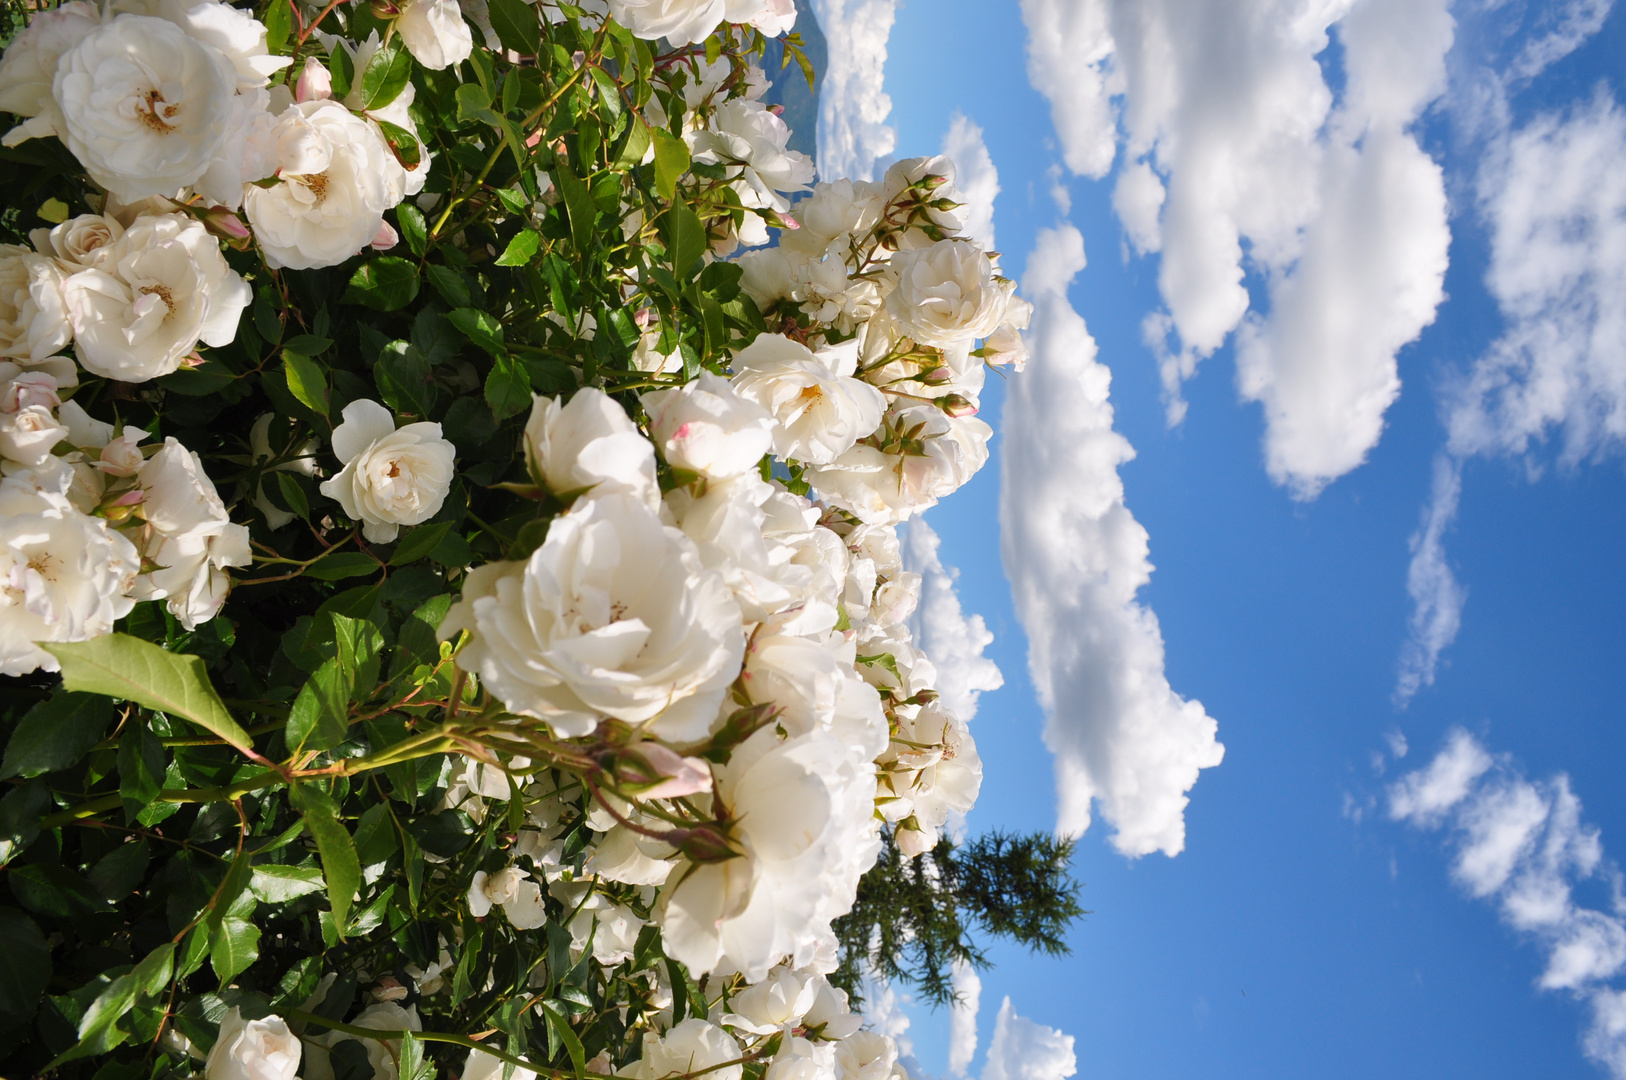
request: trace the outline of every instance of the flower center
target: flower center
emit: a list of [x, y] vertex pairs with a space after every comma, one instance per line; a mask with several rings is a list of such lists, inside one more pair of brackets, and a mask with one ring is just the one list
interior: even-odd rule
[[391, 478], [399, 477], [400, 473], [400, 468], [398, 462], [392, 460], [389, 465], [386, 475]]
[[171, 131], [173, 118], [180, 112], [180, 105], [168, 103], [163, 97], [159, 89], [150, 89], [146, 94], [143, 108], [138, 108], [138, 118], [150, 130], [160, 134], [166, 134]]
[[325, 200], [328, 191], [329, 177], [325, 171], [321, 173], [304, 175], [298, 178], [315, 197], [315, 205], [320, 206]]
[[611, 621], [616, 622], [624, 619], [628, 609], [626, 604], [620, 601], [613, 601], [611, 607]]
[[820, 399], [823, 395], [821, 387], [815, 384], [803, 388], [800, 392], [799, 397], [810, 402]]
[[145, 295], [157, 295], [166, 307], [166, 319], [176, 310], [173, 295], [167, 286], [159, 285], [143, 286], [141, 290]]
[[55, 582], [54, 571], [51, 567], [54, 562], [58, 561], [53, 555], [47, 552], [40, 552], [33, 555], [28, 562], [28, 567], [38, 574], [45, 580], [49, 582]]

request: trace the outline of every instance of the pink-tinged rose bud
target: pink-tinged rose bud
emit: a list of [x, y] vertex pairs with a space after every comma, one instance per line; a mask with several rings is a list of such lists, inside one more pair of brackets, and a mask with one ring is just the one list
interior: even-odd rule
[[387, 0], [370, 0], [369, 6], [374, 14], [381, 19], [394, 18], [400, 15], [400, 8]]
[[706, 762], [699, 758], [683, 757], [660, 743], [645, 742], [631, 748], [647, 764], [655, 777], [665, 777], [638, 795], [642, 798], [674, 798], [712, 790], [712, 775]]
[[798, 230], [802, 227], [794, 218], [784, 215], [780, 215], [780, 227], [785, 230], [794, 231]]
[[120, 495], [110, 501], [109, 506], [132, 506], [141, 502], [145, 497], [145, 489], [135, 488]]
[[951, 394], [936, 399], [936, 403], [948, 416], [956, 418], [975, 415], [978, 411], [977, 405], [967, 398], [959, 394]]
[[181, 366], [194, 369], [200, 367], [205, 363], [205, 359], [198, 352], [194, 352], [181, 360]]
[[250, 246], [251, 232], [241, 219], [234, 213], [224, 207], [214, 207], [204, 212], [201, 216], [202, 222], [211, 235], [223, 240], [232, 247], [238, 250], [245, 250]]
[[[138, 444], [146, 437], [146, 432], [134, 427], [126, 426], [121, 434], [102, 448], [96, 467], [108, 475], [126, 477], [135, 475], [145, 463], [145, 458]], [[141, 489], [137, 488], [134, 493], [139, 496]]]
[[376, 250], [387, 250], [395, 246], [399, 241], [399, 237], [395, 229], [387, 222], [383, 222], [374, 238], [371, 242], [371, 246]]
[[646, 329], [655, 321], [656, 313], [654, 309], [646, 307], [638, 310], [633, 316], [635, 324], [641, 329]]
[[51, 409], [57, 408], [61, 402], [55, 377], [43, 371], [24, 371], [11, 380], [0, 393], [0, 412], [15, 413], [26, 407], [36, 405]]
[[925, 373], [923, 377], [925, 382], [929, 384], [937, 384], [948, 382], [953, 376], [952, 370], [946, 366], [942, 366], [934, 369]]
[[316, 57], [308, 57], [297, 80], [295, 93], [296, 101], [302, 103], [312, 100], [327, 99], [332, 96], [332, 84], [331, 75]]

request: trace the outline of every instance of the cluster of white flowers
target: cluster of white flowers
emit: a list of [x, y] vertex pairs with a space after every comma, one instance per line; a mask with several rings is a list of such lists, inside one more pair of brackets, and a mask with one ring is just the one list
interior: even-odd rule
[[[361, 102], [361, 77], [343, 102], [332, 98], [331, 80], [318, 58], [309, 58], [294, 85], [271, 85], [271, 77], [293, 61], [268, 53], [266, 28], [252, 16], [218, 0], [118, 0], [108, 5], [72, 0], [34, 18], [0, 58], [0, 109], [26, 119], [3, 137], [5, 145], [57, 135], [108, 196], [109, 209], [132, 207], [158, 214], [95, 240], [112, 249], [68, 287], [66, 310], [83, 364], [114, 379], [148, 378], [171, 371], [200, 339], [213, 346], [229, 342], [248, 292], [221, 259], [217, 242], [169, 210], [182, 210], [229, 238], [246, 234], [233, 212], [243, 210], [269, 266], [306, 268], [336, 265], [372, 244], [385, 248], [396, 241], [383, 213], [422, 188], [430, 162], [427, 153], [393, 147], [381, 124], [391, 124], [416, 141], [410, 82], [393, 99]], [[419, 63], [440, 69], [469, 57], [473, 40], [454, 0], [413, 0], [395, 21], [402, 43]], [[358, 46], [321, 35], [329, 50], [344, 48], [355, 72], [362, 72], [380, 45], [375, 36]], [[111, 329], [142, 343], [140, 360], [119, 364]], [[160, 303], [173, 317], [153, 318]]]

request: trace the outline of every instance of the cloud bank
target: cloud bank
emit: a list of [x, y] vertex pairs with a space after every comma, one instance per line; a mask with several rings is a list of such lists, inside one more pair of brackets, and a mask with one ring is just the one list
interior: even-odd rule
[[1005, 679], [994, 661], [982, 654], [994, 638], [980, 615], [964, 613], [955, 587], [959, 570], [945, 566], [939, 557], [940, 538], [924, 519], [915, 519], [903, 532], [905, 568], [922, 576], [921, 600], [911, 621], [913, 634], [938, 671], [937, 685], [943, 705], [966, 722], [976, 715], [979, 694], [1001, 688]]
[[962, 233], [975, 239], [987, 250], [996, 251], [994, 221], [994, 201], [1000, 190], [997, 171], [985, 144], [981, 128], [957, 110], [951, 116], [950, 128], [942, 140], [941, 153], [953, 159], [957, 169], [956, 185], [960, 191], [966, 213], [966, 223]]
[[1435, 489], [1414, 545], [1408, 585], [1414, 604], [1409, 637], [1403, 649], [1397, 698], [1402, 702], [1431, 681], [1439, 654], [1455, 639], [1464, 595], [1444, 559], [1442, 536], [1456, 510], [1462, 461], [1473, 456], [1517, 456], [1532, 475], [1540, 474], [1540, 453], [1550, 441], [1563, 468], [1618, 452], [1626, 445], [1626, 112], [1602, 89], [1565, 113], [1544, 114], [1505, 138], [1505, 145], [1494, 150], [1479, 179], [1480, 207], [1491, 234], [1491, 258], [1485, 281], [1504, 318], [1506, 330], [1447, 393], [1447, 460], [1437, 463]]
[[[1537, 983], [1542, 989], [1567, 991], [1586, 1005], [1592, 1018], [1583, 1035], [1584, 1051], [1618, 1078], [1626, 1078], [1626, 992], [1607, 985], [1626, 969], [1626, 900], [1621, 897], [1618, 870], [1605, 860], [1598, 830], [1581, 821], [1581, 804], [1563, 773], [1544, 781], [1530, 781], [1506, 755], [1493, 756], [1467, 732], [1456, 728], [1432, 763], [1399, 779], [1389, 790], [1390, 817], [1427, 830], [1447, 830], [1453, 857], [1451, 875], [1470, 896], [1494, 902], [1504, 923], [1537, 944], [1546, 961]], [[1576, 884], [1601, 879], [1612, 897], [1607, 910], [1578, 904], [1573, 894]]]
[[[1102, 177], [1110, 170], [1120, 140], [1126, 152], [1112, 199], [1130, 242], [1141, 253], [1160, 252], [1159, 287], [1167, 310], [1148, 318], [1145, 335], [1158, 358], [1172, 424], [1185, 415], [1180, 387], [1237, 330], [1238, 385], [1242, 396], [1265, 407], [1265, 461], [1271, 476], [1305, 499], [1362, 462], [1382, 433], [1384, 414], [1399, 392], [1396, 354], [1430, 323], [1440, 302], [1450, 240], [1442, 173], [1407, 129], [1442, 91], [1455, 26], [1442, 0], [1026, 0], [1030, 80], [1050, 101], [1065, 160], [1075, 174]], [[1336, 105], [1318, 60], [1335, 28], [1342, 42], [1347, 86]], [[1270, 296], [1269, 312], [1250, 312], [1247, 271], [1262, 273]]]
[[819, 87], [818, 168], [821, 179], [873, 180], [879, 165], [896, 151], [896, 130], [885, 123], [891, 109], [891, 98], [883, 91], [884, 69], [897, 0], [811, 0], [812, 8], [828, 44], [827, 67]]
[[1077, 1073], [1074, 1037], [1017, 1015], [1007, 996], [1000, 1009], [981, 1080], [1065, 1080]]
[[1132, 447], [1113, 427], [1109, 370], [1096, 360], [1096, 344], [1067, 298], [1068, 285], [1085, 264], [1082, 235], [1070, 224], [1040, 231], [1021, 288], [1036, 308], [1027, 337], [1032, 356], [1024, 374], [1010, 381], [1004, 416], [1001, 495], [1002, 552], [1018, 615], [1029, 638], [1029, 669], [1048, 718], [1044, 739], [1055, 755], [1059, 831], [1079, 835], [1089, 826], [1095, 801], [1115, 830], [1111, 842], [1126, 855], [1176, 854], [1184, 848], [1186, 795], [1201, 769], [1219, 764], [1224, 749], [1216, 740], [1217, 724], [1198, 703], [1175, 694], [1164, 673], [1164, 646], [1156, 615], [1134, 599], [1151, 574], [1146, 531], [1126, 508], [1118, 467], [1133, 457]]

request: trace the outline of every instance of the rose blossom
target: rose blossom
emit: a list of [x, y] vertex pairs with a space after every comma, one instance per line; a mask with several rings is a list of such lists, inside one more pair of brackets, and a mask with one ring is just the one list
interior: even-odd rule
[[502, 1059], [490, 1053], [477, 1049], [470, 1049], [462, 1070], [461, 1080], [537, 1080], [537, 1075], [534, 1071], [510, 1065]]
[[64, 485], [71, 481], [71, 471], [56, 474], [60, 482], [43, 488], [34, 475], [26, 471], [8, 475], [0, 484], [0, 675], [22, 675], [37, 670], [58, 671], [57, 660], [34, 643], [80, 641], [106, 634], [134, 606], [128, 592], [141, 562], [130, 540], [109, 528], [105, 520], [82, 513], [67, 500]]
[[524, 434], [524, 448], [527, 465], [532, 477], [560, 497], [589, 491], [596, 496], [615, 489], [633, 494], [654, 510], [660, 506], [660, 492], [656, 477], [653, 448], [614, 399], [594, 387], [580, 389], [568, 402], [540, 395], [535, 396]]
[[345, 406], [342, 423], [333, 431], [332, 448], [344, 467], [340, 473], [320, 485], [321, 493], [338, 501], [351, 519], [362, 522], [365, 537], [376, 544], [394, 541], [401, 525], [421, 524], [439, 511], [450, 488], [456, 447], [443, 438], [440, 424], [420, 421], [396, 430], [393, 414], [378, 402], [360, 399]]
[[31, 467], [38, 467], [45, 463], [55, 445], [67, 437], [67, 429], [59, 423], [49, 407], [35, 403], [11, 412], [0, 412], [0, 457]]
[[277, 119], [273, 134], [277, 148], [280, 183], [268, 187], [250, 186], [244, 189], [244, 210], [270, 266], [306, 269], [336, 265], [364, 249], [378, 233], [384, 211], [399, 200], [401, 169], [376, 126], [334, 100], [318, 99], [289, 106]]
[[725, 0], [609, 0], [610, 13], [616, 21], [640, 38], [652, 41], [665, 38], [675, 47], [704, 41], [723, 20], [726, 12]]
[[30, 119], [5, 134], [4, 145], [13, 146], [32, 138], [54, 135], [52, 85], [59, 59], [101, 24], [101, 11], [97, 5], [86, 0], [69, 0], [55, 9], [37, 11], [0, 57], [0, 111]]
[[996, 277], [992, 262], [985, 253], [967, 240], [945, 239], [922, 248], [897, 253], [889, 264], [898, 281], [885, 303], [906, 335], [921, 343], [946, 350], [989, 335], [1001, 325], [1014, 284]]
[[541, 900], [540, 886], [517, 867], [510, 866], [494, 874], [478, 871], [474, 875], [466, 898], [471, 914], [477, 918], [482, 918], [489, 914], [493, 906], [501, 906], [512, 925], [517, 929], [536, 929], [546, 922], [545, 910]]
[[76, 268], [99, 266], [105, 260], [110, 246], [124, 233], [124, 226], [114, 217], [104, 214], [83, 214], [67, 220], [49, 229], [36, 229], [29, 236], [38, 250]]
[[232, 343], [240, 316], [252, 298], [250, 286], [224, 261], [218, 241], [195, 219], [178, 213], [140, 216], [101, 255], [98, 266], [81, 270], [66, 279], [64, 295], [77, 354], [84, 367], [96, 374], [123, 381], [140, 382], [172, 373], [201, 341], [216, 348]]
[[670, 465], [716, 480], [729, 479], [754, 469], [771, 448], [776, 421], [758, 404], [739, 395], [727, 380], [703, 370], [698, 379], [679, 387], [647, 393], [641, 398], [649, 415], [651, 435]]
[[14, 245], [0, 245], [0, 356], [35, 362], [43, 361], [69, 343], [71, 332], [63, 292], [64, 272], [53, 259]]
[[583, 499], [551, 524], [545, 542], [524, 562], [491, 563], [470, 571], [461, 601], [451, 609], [438, 631], [444, 640], [466, 629], [474, 635], [459, 657], [511, 711], [544, 720], [563, 738], [587, 735], [605, 715], [633, 724], [649, 722], [652, 735], [683, 742], [704, 737], [739, 666], [745, 644], [739, 610], [722, 578], [702, 568], [691, 542], [677, 529], [664, 525], [644, 501], [623, 491]]
[[301, 1058], [301, 1044], [299, 1038], [291, 1032], [282, 1018], [274, 1014], [258, 1020], [244, 1020], [238, 1007], [234, 1007], [222, 1018], [218, 1037], [208, 1056], [204, 1071], [205, 1080], [293, 1080]]
[[237, 76], [232, 64], [217, 50], [196, 40], [169, 20], [139, 15], [120, 15], [98, 27], [62, 56], [54, 75], [55, 130], [96, 182], [123, 201], [132, 202], [150, 196], [170, 196], [201, 178], [230, 136]]
[[142, 465], [136, 475], [144, 496], [139, 506], [148, 528], [143, 544], [143, 555], [156, 567], [136, 581], [135, 595], [140, 599], [167, 599], [167, 608], [189, 630], [214, 617], [226, 598], [230, 583], [224, 568], [251, 564], [248, 528], [232, 522], [198, 455], [170, 436], [160, 450]]
[[879, 426], [886, 407], [883, 395], [873, 387], [851, 376], [857, 359], [846, 350], [828, 350], [820, 354], [781, 334], [762, 334], [733, 358], [735, 390], [771, 413], [780, 424], [775, 434], [775, 452], [781, 457], [818, 465], [832, 461]]
[[673, 1026], [662, 1035], [646, 1031], [640, 1058], [622, 1069], [616, 1074], [629, 1080], [656, 1080], [711, 1068], [706, 1075], [717, 1080], [742, 1080], [743, 1068], [740, 1064], [724, 1065], [743, 1056], [738, 1042], [724, 1029], [703, 1019], [692, 1017]]
[[471, 55], [473, 46], [472, 34], [455, 0], [409, 0], [401, 6], [401, 13], [394, 25], [409, 53], [426, 68], [440, 70], [462, 62]]

